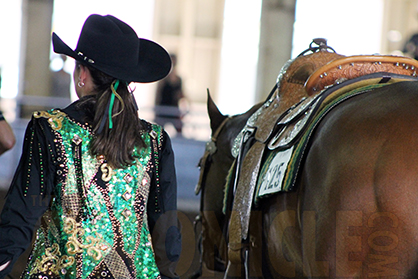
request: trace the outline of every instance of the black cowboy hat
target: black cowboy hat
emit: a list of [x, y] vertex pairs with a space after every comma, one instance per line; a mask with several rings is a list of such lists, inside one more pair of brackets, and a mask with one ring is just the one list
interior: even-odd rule
[[134, 30], [127, 24], [111, 15], [102, 16], [95, 14], [91, 14], [86, 20], [81, 31], [76, 49], [74, 51], [66, 44], [53, 32], [52, 39], [54, 52], [69, 56], [80, 62], [93, 67], [115, 78], [128, 82], [141, 82], [143, 83], [156, 81], [165, 77], [171, 71], [171, 60], [169, 55], [165, 49], [155, 42], [138, 37]]

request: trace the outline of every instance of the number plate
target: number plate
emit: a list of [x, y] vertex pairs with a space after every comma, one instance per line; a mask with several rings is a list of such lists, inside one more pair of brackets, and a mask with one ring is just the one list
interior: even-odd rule
[[279, 152], [277, 152], [271, 160], [268, 166], [267, 165], [261, 173], [259, 183], [260, 184], [258, 196], [261, 196], [269, 194], [276, 193], [281, 191], [284, 177], [287, 167], [292, 155], [293, 147]]

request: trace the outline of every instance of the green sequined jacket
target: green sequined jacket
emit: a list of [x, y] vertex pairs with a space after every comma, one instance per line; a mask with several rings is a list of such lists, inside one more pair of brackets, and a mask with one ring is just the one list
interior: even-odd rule
[[[0, 265], [10, 260], [14, 262], [30, 243], [35, 224], [40, 218], [42, 226], [37, 230], [36, 239], [23, 278], [176, 278], [175, 267], [179, 257], [181, 248], [181, 239], [176, 218], [176, 180], [173, 154], [169, 137], [159, 126], [143, 122], [149, 128], [141, 134], [147, 147], [134, 151], [136, 163], [129, 167], [121, 169], [112, 169], [107, 164], [105, 158], [91, 156], [88, 149], [92, 135], [90, 126], [82, 121], [84, 112], [77, 109], [77, 105], [73, 104], [66, 109], [35, 113], [26, 131], [21, 160], [9, 191], [8, 197], [1, 216], [0, 231]], [[11, 264], [6, 270], [0, 273], [0, 278], [10, 272]]]

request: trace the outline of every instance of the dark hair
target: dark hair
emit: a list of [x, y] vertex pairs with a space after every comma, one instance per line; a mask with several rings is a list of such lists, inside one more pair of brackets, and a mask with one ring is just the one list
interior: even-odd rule
[[[92, 78], [95, 85], [94, 89], [96, 93], [95, 97], [89, 97], [80, 99], [80, 107], [86, 110], [86, 121], [92, 124], [93, 134], [93, 138], [90, 144], [90, 151], [93, 156], [104, 155], [107, 162], [112, 168], [122, 168], [133, 164], [135, 159], [133, 153], [135, 147], [140, 148], [144, 147], [145, 143], [142, 138], [141, 135], [145, 128], [138, 116], [135, 101], [127, 85], [124, 81], [120, 81], [119, 85], [116, 91], [122, 99], [123, 103], [117, 98], [115, 98], [112, 114], [120, 113], [112, 118], [113, 124], [113, 128], [109, 129], [108, 109], [108, 104], [112, 94], [111, 85], [116, 79], [98, 70], [88, 66], [84, 66], [89, 69]], [[102, 121], [104, 121], [104, 127], [100, 129]], [[75, 67], [81, 67], [78, 61]]]

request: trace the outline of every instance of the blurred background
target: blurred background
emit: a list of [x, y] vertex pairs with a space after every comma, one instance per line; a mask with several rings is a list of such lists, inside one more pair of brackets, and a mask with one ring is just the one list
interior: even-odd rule
[[[266, 97], [275, 83], [281, 68], [288, 59], [293, 58], [308, 47], [313, 38], [321, 37], [327, 39], [330, 46], [342, 55], [371, 54], [389, 54], [415, 57], [418, 41], [414, 36], [418, 31], [418, 0], [174, 0], [0, 0], [0, 108], [16, 134], [17, 142], [15, 147], [0, 157], [0, 192], [2, 196], [7, 190], [20, 156], [24, 130], [33, 111], [66, 106], [77, 98], [74, 92], [72, 77], [74, 61], [54, 54], [51, 47], [51, 33], [56, 32], [72, 49], [76, 47], [78, 36], [85, 19], [93, 13], [114, 15], [132, 26], [140, 37], [154, 40], [164, 46], [177, 60], [175, 72], [181, 80], [181, 93], [172, 116], [179, 114], [178, 120], [162, 122], [172, 139], [176, 160], [179, 188], [179, 208], [182, 213], [184, 229], [193, 236], [192, 221], [199, 208], [199, 197], [194, 195], [194, 187], [198, 178], [197, 163], [204, 150], [205, 143], [210, 137], [209, 121], [206, 111], [207, 88], [223, 114], [235, 114], [244, 112], [253, 105]], [[136, 99], [140, 108], [140, 116], [145, 119], [158, 122], [158, 83], [148, 84], [134, 84]], [[179, 273], [185, 278], [195, 267], [198, 256], [193, 250], [184, 253]], [[186, 237], [186, 247], [194, 247], [195, 237]], [[166, 112], [171, 110], [163, 105], [162, 110]]]

